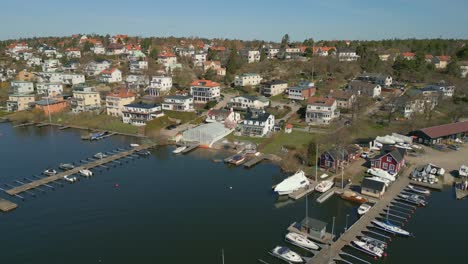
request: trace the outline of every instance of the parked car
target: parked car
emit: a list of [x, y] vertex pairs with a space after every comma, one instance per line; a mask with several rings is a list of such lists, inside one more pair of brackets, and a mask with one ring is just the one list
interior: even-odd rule
[[454, 150], [455, 150], [457, 151], [461, 148], [457, 145], [451, 144], [453, 145], [449, 145], [448, 148]]

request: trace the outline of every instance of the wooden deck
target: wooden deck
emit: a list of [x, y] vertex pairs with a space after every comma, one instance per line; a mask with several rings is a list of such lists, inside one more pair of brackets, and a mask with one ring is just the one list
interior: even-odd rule
[[80, 170], [85, 169], [91, 169], [95, 167], [102, 166], [113, 161], [123, 158], [133, 154], [138, 151], [154, 147], [156, 144], [147, 144], [124, 151], [120, 152], [113, 155], [87, 163], [83, 165], [70, 170], [58, 173], [55, 175], [39, 179], [7, 190], [5, 192], [10, 195], [14, 196], [27, 191], [55, 181], [63, 179], [64, 176], [68, 175], [77, 174]]
[[262, 154], [258, 156], [257, 156], [243, 164], [247, 168], [249, 168], [265, 160], [274, 161], [280, 161], [281, 159], [281, 158], [275, 155], [271, 154]]
[[185, 154], [186, 154], [194, 150], [200, 146], [200, 144], [198, 143], [191, 143], [193, 144], [189, 144], [186, 149], [185, 149], [180, 153]]
[[299, 189], [288, 195], [290, 199], [297, 200], [307, 195], [308, 194], [313, 192], [317, 184], [316, 182], [311, 180], [311, 184], [309, 186], [302, 188]]
[[335, 192], [339, 190], [339, 188], [338, 187], [334, 187], [332, 188], [318, 197], [316, 201], [319, 203], [323, 203], [324, 202], [330, 198], [335, 194]]
[[0, 211], [5, 212], [7, 212], [13, 210], [18, 207], [18, 205], [7, 200], [0, 198]]
[[439, 182], [434, 184], [426, 183], [413, 180], [410, 180], [410, 184], [413, 185], [414, 185], [427, 188], [429, 189], [438, 190], [442, 190], [443, 188], [443, 184], [442, 180], [439, 180]]
[[456, 199], [457, 198], [459, 200], [465, 198], [467, 195], [468, 197], [468, 190], [462, 190], [458, 188], [455, 188]]

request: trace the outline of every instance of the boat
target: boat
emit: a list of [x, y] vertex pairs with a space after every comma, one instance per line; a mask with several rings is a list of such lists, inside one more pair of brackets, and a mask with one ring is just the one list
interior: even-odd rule
[[395, 175], [393, 175], [390, 173], [384, 170], [377, 168], [371, 168], [367, 170], [367, 173], [372, 175], [375, 176], [382, 178], [387, 179], [393, 182], [394, 181], [396, 180]]
[[363, 215], [368, 212], [371, 208], [372, 206], [370, 204], [364, 203], [365, 204], [361, 204], [358, 209], [358, 213], [359, 215]]
[[407, 186], [408, 190], [418, 193], [428, 195], [430, 194], [430, 191], [426, 189], [417, 187], [412, 185], [409, 185]]
[[286, 247], [278, 246], [271, 251], [271, 253], [272, 255], [287, 262], [294, 263], [303, 263], [303, 260], [301, 256], [295, 252]]
[[386, 247], [387, 249], [387, 243], [377, 239], [370, 237], [366, 236], [362, 236], [361, 238], [360, 236], [360, 240], [368, 244], [370, 244], [377, 247], [382, 248], [380, 249], [385, 250]]
[[315, 187], [316, 192], [317, 191], [323, 193], [329, 190], [333, 187], [334, 183], [335, 182], [331, 181], [326, 180], [321, 182]]
[[351, 242], [354, 244], [354, 245], [368, 254], [375, 257], [380, 258], [383, 256], [384, 252], [381, 248], [368, 243], [361, 241], [355, 240]]
[[458, 172], [459, 177], [468, 177], [468, 166], [464, 165], [461, 165]]
[[229, 160], [229, 163], [236, 165], [238, 165], [245, 161], [245, 157], [242, 155], [236, 155]]
[[297, 246], [302, 247], [308, 249], [314, 250], [318, 250], [319, 248], [319, 246], [315, 243], [313, 242], [303, 235], [297, 233], [291, 232], [286, 235], [286, 240], [291, 243]]
[[319, 177], [322, 179], [324, 179], [328, 177], [330, 175], [326, 174], [323, 174]]
[[130, 147], [135, 148], [135, 147], [139, 147], [140, 145], [135, 143], [131, 143], [130, 146]]
[[278, 193], [280, 195], [286, 195], [291, 193], [299, 189], [310, 185], [310, 181], [309, 180], [305, 175], [305, 173], [301, 170], [299, 170], [293, 175], [287, 178], [277, 185], [274, 189], [274, 191]]
[[44, 172], [43, 170], [43, 174], [48, 176], [52, 176], [58, 173], [57, 172], [57, 171], [51, 168], [48, 168], [50, 169], [46, 169]]
[[346, 200], [363, 204], [364, 203], [368, 202], [368, 199], [365, 198], [361, 196], [354, 192], [350, 191], [345, 191], [341, 196], [342, 199]]
[[403, 200], [408, 202], [411, 203], [415, 204], [419, 206], [426, 206], [427, 204], [427, 202], [419, 197], [418, 195], [401, 194], [397, 195]]
[[88, 177], [89, 177], [93, 175], [93, 172], [87, 169], [83, 169], [78, 172], [83, 176]]
[[64, 179], [69, 182], [73, 183], [77, 181], [77, 179], [75, 176], [67, 175], [66, 175], [62, 177], [64, 178]]
[[91, 134], [89, 139], [92, 141], [94, 140], [98, 140], [102, 138], [106, 135], [107, 135], [107, 133], [105, 130], [104, 132], [100, 132], [94, 133]]
[[139, 150], [141, 151], [137, 151], [136, 154], [142, 156], [148, 156], [152, 153], [150, 151], [146, 150]]
[[188, 147], [186, 146], [182, 146], [178, 147], [174, 150], [173, 151], [174, 154], [176, 154], [180, 153], [186, 149]]
[[391, 224], [387, 222], [387, 223], [382, 222], [377, 220], [373, 220], [372, 222], [375, 226], [379, 227], [385, 231], [390, 233], [399, 235], [404, 236], [410, 236], [410, 234], [408, 231], [404, 230], [397, 226]]
[[103, 153], [99, 152], [100, 153], [96, 153], [93, 157], [98, 159], [102, 159], [107, 157], [107, 155]]
[[65, 170], [70, 170], [75, 168], [76, 167], [72, 164], [68, 163], [61, 163], [59, 166], [60, 169]]

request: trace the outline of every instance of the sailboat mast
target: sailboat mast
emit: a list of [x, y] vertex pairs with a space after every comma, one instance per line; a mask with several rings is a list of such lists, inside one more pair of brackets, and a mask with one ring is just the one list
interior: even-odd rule
[[343, 190], [344, 188], [344, 150], [342, 150], [342, 155], [341, 170], [341, 186]]
[[226, 263], [224, 261], [224, 249], [222, 249], [222, 264]]
[[316, 154], [315, 159], [316, 157], [315, 173], [315, 181], [318, 182], [318, 145], [316, 142]]

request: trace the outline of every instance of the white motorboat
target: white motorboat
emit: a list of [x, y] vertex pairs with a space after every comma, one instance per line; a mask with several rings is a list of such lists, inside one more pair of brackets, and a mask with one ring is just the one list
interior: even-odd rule
[[387, 179], [393, 182], [394, 181], [396, 180], [394, 175], [393, 175], [388, 172], [378, 168], [371, 168], [367, 170], [367, 173], [372, 175], [375, 176], [382, 178]]
[[139, 147], [141, 145], [134, 143], [130, 144], [130, 147], [135, 148], [135, 147]]
[[75, 168], [76, 167], [72, 164], [68, 163], [61, 163], [59, 166], [60, 169], [65, 170], [70, 170]]
[[297, 233], [291, 232], [286, 235], [286, 240], [291, 243], [300, 247], [306, 248], [307, 249], [318, 250], [319, 248], [319, 246], [315, 243], [310, 240], [305, 236]]
[[276, 246], [271, 252], [272, 255], [276, 257], [291, 263], [303, 263], [303, 260], [301, 256], [295, 252], [286, 247]]
[[77, 181], [77, 178], [74, 176], [69, 175], [65, 175], [63, 178], [67, 181], [71, 183], [73, 183]]
[[317, 191], [323, 193], [329, 190], [333, 187], [334, 183], [333, 181], [326, 180], [321, 182], [315, 187], [316, 192]]
[[50, 169], [46, 169], [44, 172], [43, 170], [43, 174], [48, 176], [52, 176], [58, 173], [57, 172], [55, 169], [49, 168]]
[[356, 246], [368, 254], [372, 256], [380, 258], [383, 256], [384, 252], [381, 248], [365, 242], [356, 240], [351, 242]]
[[396, 146], [394, 147], [406, 149], [407, 150], [411, 150], [413, 149], [411, 144], [407, 143], [403, 143], [401, 142], [394, 145]]
[[275, 187], [274, 190], [276, 192], [280, 195], [286, 195], [291, 193], [303, 187], [307, 187], [310, 183], [309, 179], [305, 176], [305, 174], [301, 169], [297, 172], [284, 180]]
[[107, 157], [107, 155], [103, 153], [99, 152], [100, 153], [96, 153], [94, 156], [94, 158], [98, 159], [102, 159]]
[[426, 206], [427, 204], [427, 202], [423, 199], [422, 199], [417, 195], [401, 194], [397, 195], [404, 201], [420, 206]]
[[370, 237], [366, 236], [362, 236], [361, 238], [360, 236], [360, 240], [368, 244], [370, 244], [380, 248], [383, 250], [385, 250], [386, 247], [387, 249], [387, 243], [377, 239]]
[[93, 172], [87, 169], [83, 169], [78, 172], [83, 176], [88, 177], [89, 177], [93, 175]]
[[370, 210], [372, 206], [368, 204], [364, 203], [365, 204], [361, 204], [358, 209], [358, 214], [360, 215], [364, 215], [366, 213]]
[[330, 175], [326, 174], [323, 174], [319, 177], [322, 179], [324, 179], [328, 177]]
[[409, 185], [407, 186], [408, 190], [409, 190], [414, 192], [423, 194], [428, 195], [430, 194], [430, 191], [426, 189], [417, 187], [412, 185]]
[[396, 234], [404, 236], [410, 236], [410, 234], [408, 231], [404, 230], [397, 226], [393, 225], [389, 223], [385, 223], [377, 220], [373, 220], [372, 223], [378, 227], [382, 228], [383, 230], [393, 234]]
[[461, 177], [468, 177], [468, 166], [464, 165], [461, 165], [460, 169], [459, 167], [458, 175]]
[[180, 153], [186, 149], [188, 147], [186, 146], [180, 146], [182, 147], [178, 147], [174, 150], [173, 151], [174, 154], [176, 154]]

